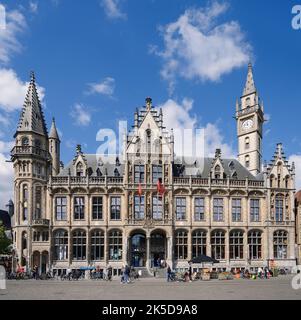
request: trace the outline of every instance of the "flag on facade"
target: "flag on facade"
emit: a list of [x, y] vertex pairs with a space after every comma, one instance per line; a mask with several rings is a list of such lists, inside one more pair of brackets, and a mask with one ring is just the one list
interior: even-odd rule
[[141, 198], [143, 191], [142, 190], [142, 186], [140, 182], [138, 188], [138, 193]]
[[157, 190], [160, 195], [164, 195], [165, 192], [165, 188], [163, 184], [162, 183], [162, 179], [158, 179], [157, 186]]

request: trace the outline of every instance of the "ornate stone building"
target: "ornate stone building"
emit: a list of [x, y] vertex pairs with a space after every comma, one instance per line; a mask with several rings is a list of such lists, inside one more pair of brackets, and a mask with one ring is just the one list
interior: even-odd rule
[[264, 110], [254, 83], [251, 64], [248, 70], [247, 80], [242, 96], [236, 105], [236, 116], [239, 155], [238, 159], [224, 159], [219, 149], [213, 158], [194, 159], [187, 164], [184, 159], [174, 154], [174, 134], [165, 130], [162, 111], [153, 107], [150, 97], [146, 101], [146, 105], [135, 112], [133, 130], [124, 140], [126, 146], [123, 158], [86, 154], [78, 146], [73, 160], [64, 168], [60, 162], [60, 140], [54, 121], [48, 134], [33, 74], [15, 136], [15, 146], [11, 152], [15, 173], [15, 205], [14, 238], [19, 263], [31, 267], [37, 263], [43, 273], [49, 268], [58, 270], [91, 266], [105, 267], [110, 263], [116, 275], [125, 263], [150, 270], [162, 259], [175, 268], [187, 268], [188, 261], [203, 254], [220, 261], [213, 268], [254, 268], [272, 263], [282, 267], [292, 267], [296, 265], [294, 196], [295, 188], [295, 165], [289, 165], [283, 152], [282, 145], [278, 144], [270, 164], [262, 164], [262, 132], [264, 121]]

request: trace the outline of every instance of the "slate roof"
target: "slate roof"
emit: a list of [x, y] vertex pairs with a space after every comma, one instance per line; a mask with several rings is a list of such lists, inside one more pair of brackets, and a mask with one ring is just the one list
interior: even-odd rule
[[0, 223], [1, 221], [6, 229], [11, 229], [11, 219], [7, 211], [1, 210], [0, 211]]

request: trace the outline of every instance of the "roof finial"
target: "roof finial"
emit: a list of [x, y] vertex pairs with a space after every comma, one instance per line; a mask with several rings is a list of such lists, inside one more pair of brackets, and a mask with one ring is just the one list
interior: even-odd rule
[[76, 150], [77, 154], [81, 154], [82, 153], [81, 146], [79, 143], [76, 147]]
[[152, 99], [149, 97], [147, 97], [146, 100], [146, 107], [147, 111], [150, 111], [152, 107]]

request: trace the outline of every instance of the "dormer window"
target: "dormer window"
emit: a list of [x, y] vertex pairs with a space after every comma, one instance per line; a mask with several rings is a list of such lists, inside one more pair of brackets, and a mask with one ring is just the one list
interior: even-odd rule
[[215, 170], [215, 179], [221, 179], [221, 167], [218, 165], [216, 165]]
[[116, 177], [120, 177], [120, 174], [117, 168], [114, 170], [114, 176]]
[[84, 175], [83, 164], [80, 162], [79, 162], [76, 167], [76, 176], [81, 177]]

